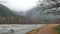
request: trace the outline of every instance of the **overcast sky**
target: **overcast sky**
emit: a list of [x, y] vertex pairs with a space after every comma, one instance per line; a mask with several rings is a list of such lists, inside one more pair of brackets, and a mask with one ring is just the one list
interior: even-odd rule
[[6, 6], [7, 6], [11, 9], [18, 11], [22, 10], [25, 11], [28, 9], [33, 7], [36, 6], [36, 1], [38, 0], [5, 0], [7, 1]]

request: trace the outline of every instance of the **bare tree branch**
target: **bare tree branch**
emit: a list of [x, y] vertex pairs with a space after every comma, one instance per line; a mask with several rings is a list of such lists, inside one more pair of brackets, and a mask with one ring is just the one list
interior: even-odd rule
[[42, 4], [39, 0], [38, 0], [40, 4], [37, 4], [43, 8], [48, 9], [60, 7], [60, 3], [56, 0], [44, 0]]

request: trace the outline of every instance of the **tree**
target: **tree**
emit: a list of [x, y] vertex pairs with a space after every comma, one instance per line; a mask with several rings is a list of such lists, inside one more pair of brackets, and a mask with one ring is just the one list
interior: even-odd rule
[[44, 10], [46, 9], [57, 8], [55, 10], [60, 7], [60, 3], [59, 0], [41, 0], [43, 1], [38, 0], [38, 4], [37, 2], [39, 8], [40, 7], [44, 8]]

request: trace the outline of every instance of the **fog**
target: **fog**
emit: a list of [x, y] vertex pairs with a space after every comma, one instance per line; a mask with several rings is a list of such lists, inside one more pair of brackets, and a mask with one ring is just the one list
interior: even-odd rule
[[7, 2], [3, 4], [7, 5], [6, 6], [12, 10], [19, 11], [17, 12], [21, 11], [25, 11], [35, 6], [36, 6], [36, 4], [37, 0], [5, 0], [7, 1], [3, 0], [3, 1]]

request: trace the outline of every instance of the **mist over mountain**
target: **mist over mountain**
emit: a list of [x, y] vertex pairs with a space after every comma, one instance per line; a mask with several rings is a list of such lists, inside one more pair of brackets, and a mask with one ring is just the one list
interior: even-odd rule
[[27, 10], [26, 16], [29, 18], [30, 18], [37, 13], [41, 11], [39, 8], [35, 7], [31, 8], [33, 9]]
[[[32, 9], [26, 11], [26, 14], [25, 15], [23, 15], [23, 12], [20, 12], [18, 13], [18, 12], [16, 12], [14, 13], [14, 11], [10, 10], [8, 7], [4, 6], [4, 5], [0, 4], [0, 16], [16, 16], [17, 14], [18, 16], [22, 16], [23, 15], [23, 17], [26, 17], [27, 18], [28, 17], [28, 18], [35, 18], [40, 20], [56, 20], [57, 19], [60, 18], [60, 10], [59, 10], [60, 8], [59, 9], [57, 9], [58, 11], [54, 11], [54, 12], [53, 11], [51, 11], [51, 14], [46, 13], [48, 12], [48, 9], [47, 10], [43, 10], [43, 8], [42, 7], [37, 7], [37, 6], [33, 7]], [[54, 15], [53, 13], [55, 13]], [[53, 12], [53, 13], [52, 12]], [[56, 12], [56, 13], [55, 12]], [[58, 15], [59, 14], [59, 15]]]
[[7, 7], [2, 4], [0, 4], [0, 16], [15, 16], [17, 15], [12, 12], [14, 11], [12, 11]]
[[[28, 18], [35, 18], [39, 20], [50, 21], [52, 21], [60, 18], [60, 9], [59, 11], [60, 8], [59, 8], [55, 11], [51, 11], [54, 10], [52, 9], [46, 9], [45, 11], [40, 7], [33, 7], [30, 11], [29, 9], [26, 15]], [[50, 13], [46, 13], [49, 11], [50, 11], [52, 12]]]

